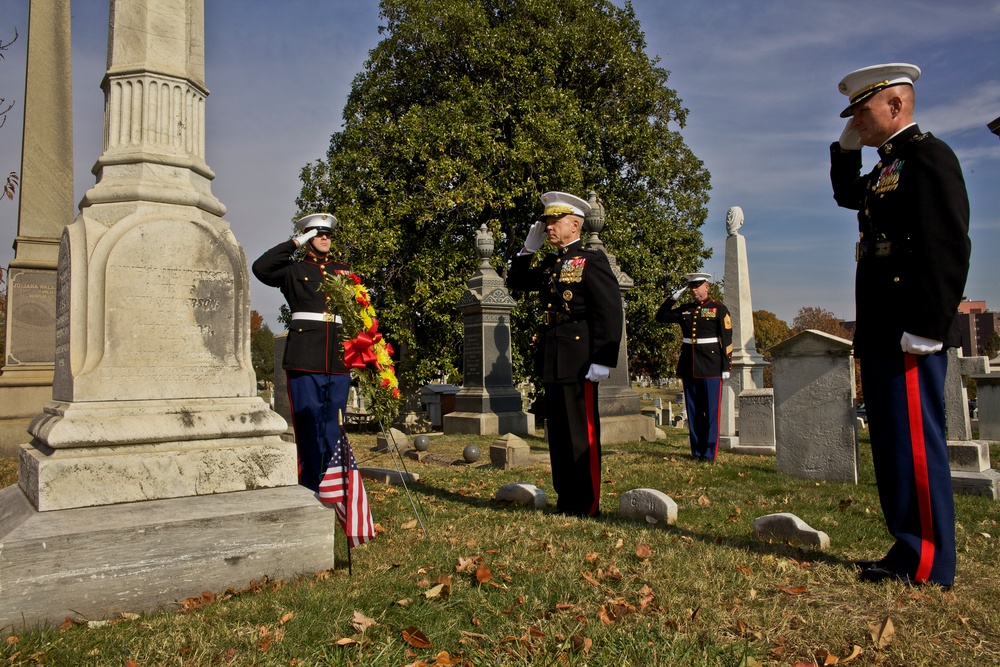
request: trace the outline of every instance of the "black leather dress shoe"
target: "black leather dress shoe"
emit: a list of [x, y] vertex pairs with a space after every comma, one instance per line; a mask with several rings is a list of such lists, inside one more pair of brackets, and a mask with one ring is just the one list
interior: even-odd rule
[[853, 561], [853, 567], [856, 569], [861, 571], [873, 568], [880, 568], [884, 567], [884, 562], [881, 558], [880, 560], [859, 560]]
[[[891, 569], [883, 567], [871, 567], [862, 570], [858, 576], [859, 581], [870, 583], [877, 583], [887, 581], [898, 581], [913, 586], [921, 585], [921, 582], [914, 581], [908, 574], [895, 571]], [[952, 587], [951, 585], [936, 584], [935, 582], [925, 582], [937, 585], [944, 591], [950, 591]]]
[[899, 581], [909, 584], [913, 583], [909, 576], [904, 573], [900, 573], [885, 567], [874, 566], [866, 568], [863, 568], [858, 576], [859, 580], [864, 582], [875, 583], [886, 581]]

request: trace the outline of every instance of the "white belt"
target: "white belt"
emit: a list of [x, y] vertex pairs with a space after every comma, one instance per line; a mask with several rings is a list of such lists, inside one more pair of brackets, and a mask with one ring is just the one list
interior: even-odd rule
[[[718, 337], [713, 337], [709, 338], [699, 338], [695, 344], [705, 344], [718, 343], [719, 341]], [[692, 340], [689, 338], [682, 338], [682, 344], [692, 344]]]
[[303, 312], [292, 312], [290, 319], [293, 320], [306, 320], [327, 322], [342, 323], [342, 319], [341, 316], [327, 313]]

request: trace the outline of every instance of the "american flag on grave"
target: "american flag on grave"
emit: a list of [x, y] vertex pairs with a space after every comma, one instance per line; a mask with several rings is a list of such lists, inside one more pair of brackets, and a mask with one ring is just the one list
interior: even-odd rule
[[319, 499], [326, 505], [334, 507], [338, 520], [346, 535], [351, 546], [360, 546], [375, 536], [374, 525], [362, 479], [352, 450], [346, 435], [342, 431], [338, 446], [334, 448], [329, 465], [319, 485]]

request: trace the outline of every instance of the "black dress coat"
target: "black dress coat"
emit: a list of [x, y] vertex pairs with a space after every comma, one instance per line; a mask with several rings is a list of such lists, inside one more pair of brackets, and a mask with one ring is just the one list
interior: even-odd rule
[[911, 124], [879, 148], [880, 161], [870, 173], [861, 176], [861, 151], [841, 152], [837, 141], [831, 147], [831, 179], [835, 200], [842, 207], [858, 211], [860, 237], [856, 275], [856, 325], [854, 344], [857, 357], [899, 351], [903, 332], [943, 342], [946, 348], [961, 345], [957, 314], [967, 278], [971, 248], [969, 236], [969, 202], [959, 162], [951, 149], [943, 142]]
[[[683, 338], [693, 342], [682, 344], [676, 372], [678, 377], [684, 379], [721, 377], [723, 373], [731, 371], [732, 342], [732, 319], [725, 305], [711, 299], [699, 305], [691, 301], [676, 307], [675, 299], [669, 298], [661, 306], [656, 315], [657, 322], [680, 324]], [[698, 342], [700, 339], [716, 339], [712, 342]]]
[[602, 251], [585, 248], [579, 240], [549, 254], [535, 267], [531, 266], [533, 255], [525, 254], [514, 258], [507, 277], [508, 289], [539, 292], [545, 321], [539, 333], [541, 377], [544, 383], [582, 382], [592, 363], [613, 367], [617, 366], [624, 316], [620, 288], [606, 255]]
[[[279, 288], [292, 312], [324, 313], [326, 309], [326, 295], [320, 288], [326, 276], [338, 271], [350, 271], [349, 266], [329, 258], [322, 259], [308, 254], [302, 261], [293, 260], [293, 255], [297, 248], [293, 240], [288, 240], [270, 249], [254, 262], [252, 268], [254, 275], [265, 285]], [[282, 364], [285, 370], [334, 373], [348, 372], [343, 363], [343, 349], [339, 323], [294, 319], [290, 324]]]

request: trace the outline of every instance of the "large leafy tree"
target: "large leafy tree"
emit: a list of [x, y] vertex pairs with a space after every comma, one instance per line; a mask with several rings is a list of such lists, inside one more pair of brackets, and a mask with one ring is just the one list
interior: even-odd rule
[[[539, 194], [547, 190], [598, 192], [607, 209], [607, 225], [600, 236], [636, 284], [627, 305], [630, 351], [645, 372], [659, 374], [668, 367], [661, 352], [672, 333], [651, 321], [667, 286], [677, 286], [683, 273], [697, 269], [708, 255], [699, 230], [705, 218], [710, 176], [679, 135], [688, 113], [667, 83], [668, 73], [646, 54], [644, 36], [630, 4], [620, 8], [605, 0], [382, 0], [383, 38], [355, 79], [344, 113], [344, 129], [332, 136], [326, 159], [303, 169], [300, 211], [330, 210], [339, 217], [335, 245], [371, 289], [382, 329], [408, 351], [399, 371], [411, 382], [424, 382], [437, 370], [454, 372], [461, 362], [462, 321], [455, 307], [479, 261], [475, 249], [475, 231], [484, 223], [495, 239], [494, 266], [503, 273], [507, 262], [520, 248], [527, 229], [540, 212]], [[537, 314], [526, 299], [513, 314], [515, 366], [521, 375], [530, 375], [530, 337]]]

